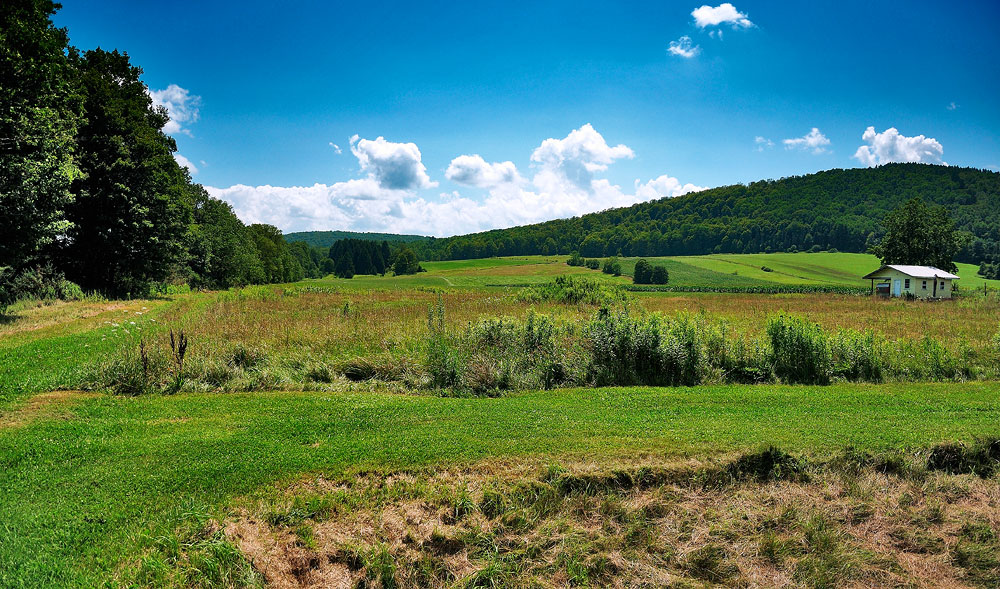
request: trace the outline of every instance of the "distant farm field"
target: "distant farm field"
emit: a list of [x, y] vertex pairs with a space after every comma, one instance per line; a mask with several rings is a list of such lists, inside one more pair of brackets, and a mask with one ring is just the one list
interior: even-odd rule
[[[880, 267], [877, 257], [866, 254], [818, 252], [814, 253], [724, 254], [698, 256], [652, 257], [645, 258], [655, 265], [664, 265], [670, 273], [670, 286], [685, 287], [746, 287], [773, 285], [796, 286], [842, 286], [863, 288], [870, 285], [860, 277]], [[358, 288], [471, 287], [504, 286], [544, 282], [557, 275], [578, 274], [627, 285], [637, 258], [621, 258], [622, 269], [626, 277], [610, 277], [598, 271], [565, 265], [566, 256], [519, 256], [513, 257], [421, 263], [427, 272], [411, 276], [385, 278], [359, 275], [348, 281], [328, 278], [309, 282], [344, 284]], [[977, 274], [977, 266], [959, 263], [959, 288], [981, 289], [985, 283], [991, 288], [1000, 288], [1000, 281], [984, 279]]]
[[[647, 322], [621, 325], [662, 326], [664, 338], [697, 332], [704, 355], [720, 343], [767, 356], [767, 327], [776, 315], [798, 318], [835, 338], [843, 329], [872, 334], [858, 345], [878, 347], [912, 373], [888, 364], [882, 385], [836, 378], [827, 386], [788, 385], [769, 372], [762, 384], [734, 384], [722, 368], [702, 362], [700, 387], [593, 387], [587, 339], [603, 315], [596, 304], [535, 301], [523, 295], [559, 276], [589, 276], [603, 285], [629, 285], [631, 279], [566, 265], [564, 255], [425, 263], [426, 272], [404, 277], [364, 276], [171, 295], [151, 300], [18, 304], [0, 331], [0, 586], [258, 586], [265, 579], [294, 579], [294, 558], [272, 569], [247, 564], [272, 550], [325, 556], [310, 575], [336, 571], [415, 586], [422, 561], [437, 586], [483, 584], [487, 574], [516, 585], [535, 575], [601, 585], [612, 565], [580, 555], [627, 553], [674, 576], [701, 580], [700, 550], [725, 557], [727, 580], [748, 579], [763, 573], [844, 582], [889, 574], [918, 579], [904, 552], [871, 557], [862, 523], [815, 507], [830, 487], [854, 489], [836, 497], [835, 508], [891, 514], [907, 534], [920, 514], [947, 499], [940, 488], [965, 488], [967, 501], [944, 514], [931, 559], [993, 547], [983, 536], [969, 549], [961, 525], [978, 522], [998, 490], [995, 475], [978, 476], [993, 458], [962, 458], [984, 440], [1000, 436], [1000, 387], [990, 372], [1000, 361], [1000, 298], [975, 289], [950, 302], [910, 302], [844, 294], [685, 292], [628, 292], [613, 312]], [[839, 285], [876, 266], [866, 256], [847, 254], [771, 254], [654, 259], [670, 268], [671, 284], [704, 287], [818, 283], [826, 275]], [[794, 483], [796, 515], [772, 536], [757, 530], [752, 550], [731, 542], [749, 533], [738, 517], [690, 523], [682, 495], [734, 510], [732, 490], [763, 501]], [[817, 525], [844, 526], [825, 566], [848, 566], [806, 577], [812, 552], [793, 552], [768, 563], [746, 555], [815, 531]], [[414, 508], [433, 509], [442, 533], [412, 528], [410, 534], [359, 536], [354, 549], [334, 540], [347, 529], [372, 529], [371, 521], [350, 519]], [[505, 384], [498, 372], [505, 364], [555, 353], [564, 353], [551, 391]], [[949, 565], [942, 577], [988, 587], [991, 560]], [[746, 460], [780, 460], [779, 469], [809, 466], [815, 478], [771, 479], [775, 465], [767, 463], [759, 480], [741, 470]], [[566, 543], [519, 552], [512, 547], [538, 530], [561, 525]], [[961, 476], [931, 470], [935, 446], [956, 441]], [[649, 534], [660, 534], [677, 554], [666, 561], [642, 547]], [[532, 338], [553, 347], [535, 346], [525, 357], [490, 354]], [[181, 369], [169, 345], [171, 330], [191, 343]], [[742, 530], [716, 539], [680, 530], [690, 525]], [[469, 386], [434, 385], [435, 371], [456, 370]], [[591, 471], [633, 485], [658, 472], [655, 486], [611, 488]], [[581, 532], [602, 517], [601, 538]], [[148, 372], [154, 374], [152, 389], [132, 386]], [[917, 497], [899, 511], [885, 510], [904, 496]], [[529, 372], [517, 365], [508, 372], [514, 380]], [[274, 540], [251, 546], [248, 534]], [[897, 346], [925, 355], [912, 361]], [[938, 372], [923, 372], [924, 356]]]

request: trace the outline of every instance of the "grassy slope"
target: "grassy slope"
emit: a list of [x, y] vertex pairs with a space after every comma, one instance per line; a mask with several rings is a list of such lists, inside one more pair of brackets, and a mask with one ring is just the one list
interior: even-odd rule
[[[792, 285], [827, 285], [865, 287], [869, 284], [860, 277], [879, 267], [879, 261], [874, 255], [864, 254], [819, 252], [815, 253], [731, 254], [646, 258], [653, 264], [666, 266], [670, 274], [670, 286], [728, 287], [758, 286], [771, 284]], [[628, 279], [606, 276], [598, 271], [565, 266], [566, 256], [522, 256], [515, 257], [421, 263], [427, 271], [414, 276], [396, 277], [355, 276], [350, 282], [330, 277], [309, 283], [348, 285], [360, 289], [377, 289], [473, 287], [544, 282], [559, 274], [579, 274], [613, 282], [628, 283]], [[1000, 289], [1000, 281], [988, 281], [977, 275], [977, 267], [967, 264], [959, 264], [960, 286], [966, 289], [982, 289], [984, 282], [992, 288]], [[622, 258], [623, 274], [630, 276], [638, 258]], [[760, 270], [764, 266], [771, 268], [772, 272]]]
[[851, 444], [864, 449], [908, 447], [995, 433], [1000, 406], [992, 384], [943, 385], [796, 387], [772, 386], [724, 386], [693, 389], [616, 389], [537, 392], [498, 399], [457, 399], [379, 394], [268, 393], [131, 398], [102, 397], [82, 401], [66, 409], [68, 415], [0, 431], [0, 522], [0, 586], [31, 583], [91, 585], [114, 574], [122, 562], [135, 558], [136, 544], [143, 530], [156, 532], [181, 505], [218, 506], [304, 472], [335, 473], [354, 468], [391, 468], [501, 456], [586, 454], [590, 457], [652, 451], [669, 455], [749, 448], [772, 442], [790, 450], [823, 451]]
[[[933, 385], [801, 387], [707, 387], [695, 389], [618, 389], [545, 392], [482, 400], [372, 394], [288, 393], [198, 394], [132, 399], [100, 396], [36, 417], [20, 416], [0, 434], [0, 586], [73, 584], [90, 587], [116, 574], [137, 553], [142, 531], [170, 525], [170, 513], [191, 504], [216, 509], [306, 472], [334, 472], [363, 467], [387, 468], [498, 456], [625, 453], [650, 451], [672, 454], [747, 448], [773, 442], [791, 450], [820, 451], [852, 444], [864, 448], [926, 446], [942, 440], [996, 434], [1000, 414], [995, 383]], [[457, 319], [517, 310], [463, 286], [543, 280], [570, 270], [604, 280], [628, 280], [568, 267], [558, 257], [428, 263], [430, 271], [413, 277], [312, 281], [344, 292], [335, 296], [314, 294], [307, 307], [305, 297], [241, 303], [226, 320], [277, 347], [292, 333], [299, 348], [311, 329], [323, 337], [339, 321], [350, 334], [355, 322], [332, 319], [343, 298], [360, 309], [359, 321], [371, 321], [376, 307], [389, 305], [408, 332], [421, 327], [429, 294], [407, 289], [429, 286], [455, 291], [446, 297]], [[23, 318], [0, 328], [0, 414], [23, 410], [26, 396], [73, 382], [81, 365], [107, 354], [122, 341], [121, 325], [133, 320], [146, 330], [163, 330], [164, 324], [202, 327], [225, 308], [212, 293], [181, 295], [170, 301], [140, 301], [123, 305], [81, 303], [26, 312]], [[929, 313], [968, 313], [960, 306], [921, 307], [894, 302], [859, 311], [855, 307], [875, 304], [864, 298], [684, 296], [651, 295], [643, 299], [652, 310], [662, 303], [718, 306], [717, 301], [738, 301], [736, 313], [744, 317], [752, 306], [763, 317], [773, 305], [816, 304], [874, 320], [891, 311], [912, 322]], [[364, 291], [376, 287], [399, 291], [378, 298]], [[281, 324], [276, 333], [265, 333], [258, 321]], [[713, 281], [727, 275], [700, 267]], [[807, 261], [818, 254], [793, 254]]]

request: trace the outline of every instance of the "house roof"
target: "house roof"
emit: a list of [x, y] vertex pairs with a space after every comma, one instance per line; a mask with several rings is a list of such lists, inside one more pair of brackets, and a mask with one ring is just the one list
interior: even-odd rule
[[888, 264], [882, 266], [877, 270], [868, 274], [863, 277], [864, 279], [877, 278], [879, 273], [886, 269], [890, 269], [898, 271], [906, 275], [916, 278], [930, 278], [959, 279], [959, 276], [947, 272], [934, 267], [927, 266], [905, 265]]

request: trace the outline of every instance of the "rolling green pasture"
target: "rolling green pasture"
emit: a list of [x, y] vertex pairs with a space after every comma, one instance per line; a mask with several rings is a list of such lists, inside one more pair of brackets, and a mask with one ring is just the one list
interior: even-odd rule
[[772, 443], [794, 452], [828, 453], [849, 445], [868, 450], [923, 447], [940, 441], [996, 434], [1000, 405], [994, 384], [931, 384], [927, 385], [800, 387], [770, 386], [726, 386], [691, 389], [649, 389], [637, 388], [536, 392], [495, 399], [460, 399], [381, 393], [348, 394], [298, 393], [196, 394], [133, 398], [102, 396], [67, 403], [60, 415], [0, 430], [0, 586], [92, 586], [131, 574], [145, 537], [165, 532], [179, 511], [199, 509], [218, 514], [249, 496], [275, 492], [305, 473], [339, 474], [352, 470], [378, 470], [528, 456], [625, 457], [642, 453], [677, 457], [745, 449]]
[[[698, 256], [646, 257], [653, 264], [665, 266], [669, 270], [671, 286], [690, 287], [745, 287], [775, 285], [834, 286], [866, 287], [869, 283], [860, 277], [880, 267], [877, 257], [867, 254], [818, 252], [814, 253], [726, 254]], [[621, 258], [624, 277], [612, 277], [595, 270], [565, 265], [566, 256], [520, 256], [513, 257], [421, 263], [427, 272], [400, 277], [357, 276], [349, 280], [329, 277], [304, 283], [327, 286], [338, 285], [360, 290], [367, 289], [402, 290], [414, 288], [446, 289], [535, 284], [551, 280], [554, 276], [570, 274], [588, 276], [613, 283], [628, 284], [637, 258]], [[981, 289], [985, 283], [992, 288], [1000, 288], [1000, 281], [984, 279], [977, 274], [978, 267], [968, 264], [958, 264], [961, 289]], [[766, 265], [772, 272], [761, 270]]]
[[[945, 440], [966, 440], [1000, 434], [1000, 386], [990, 382], [830, 386], [726, 385], [689, 388], [608, 388], [523, 392], [500, 398], [446, 398], [419, 391], [365, 387], [337, 392], [283, 391], [184, 393], [168, 396], [118, 397], [99, 391], [45, 396], [48, 390], [81, 388], [88, 367], [143, 339], [163, 347], [166, 329], [184, 329], [192, 339], [191, 362], [213, 350], [252, 345], [267, 350], [272, 362], [313, 361], [334, 362], [358, 356], [405, 357], [421, 353], [429, 306], [441, 296], [451, 329], [462, 329], [483, 317], [523, 317], [531, 308], [565, 322], [585, 321], [595, 313], [591, 307], [519, 302], [516, 289], [487, 286], [542, 283], [570, 272], [626, 285], [630, 279], [567, 266], [563, 256], [424, 263], [428, 271], [415, 276], [334, 278], [224, 292], [198, 292], [137, 301], [94, 301], [20, 306], [0, 324], [0, 587], [128, 585], [145, 547], [176, 524], [178, 515], [194, 511], [222, 515], [256, 497], [281, 493], [300, 477], [473, 462], [490, 458], [530, 459], [712, 456], [775, 444], [789, 451], [825, 455], [851, 445], [865, 450], [922, 449]], [[784, 311], [804, 315], [828, 328], [854, 327], [898, 337], [932, 335], [952, 348], [961, 341], [986, 354], [1000, 326], [1000, 304], [979, 294], [944, 304], [911, 303], [841, 295], [731, 295], [715, 293], [641, 293], [636, 303], [648, 311], [693, 311], [725, 318], [742, 331], [759, 332], [770, 315]], [[868, 272], [867, 257], [853, 254], [773, 254], [666, 259], [674, 285], [751, 285], [763, 281], [751, 267], [767, 264], [784, 280], [846, 280], [855, 263]]]

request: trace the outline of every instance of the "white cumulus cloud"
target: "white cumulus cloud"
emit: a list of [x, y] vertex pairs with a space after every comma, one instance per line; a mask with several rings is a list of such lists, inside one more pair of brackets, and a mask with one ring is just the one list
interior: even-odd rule
[[437, 183], [431, 181], [421, 160], [421, 154], [415, 143], [393, 143], [380, 136], [374, 140], [361, 139], [355, 134], [350, 140], [350, 147], [353, 154], [358, 158], [361, 169], [366, 172], [383, 188], [405, 190], [434, 187]]
[[943, 146], [935, 139], [920, 135], [909, 137], [900, 134], [896, 128], [891, 127], [880, 133], [876, 132], [874, 126], [868, 126], [861, 139], [869, 145], [861, 145], [853, 156], [866, 166], [871, 167], [893, 162], [924, 163], [948, 164], [942, 160], [943, 152]]
[[700, 46], [693, 45], [693, 43], [690, 37], [685, 35], [676, 41], [670, 41], [668, 48], [668, 52], [673, 55], [685, 58], [692, 58], [700, 53]]
[[[352, 150], [368, 177], [343, 182], [288, 187], [235, 185], [227, 188], [205, 187], [214, 196], [230, 202], [243, 221], [272, 224], [286, 231], [336, 229], [406, 233], [446, 236], [563, 218], [663, 197], [670, 197], [702, 189], [692, 184], [685, 184], [666, 174], [642, 184], [637, 180], [631, 194], [597, 175], [618, 159], [635, 157], [633, 151], [625, 145], [611, 145], [588, 123], [561, 139], [547, 138], [530, 155], [535, 174], [529, 182], [520, 176], [512, 162], [489, 163], [478, 155], [463, 155], [453, 159], [445, 175], [453, 181], [487, 190], [480, 198], [470, 198], [454, 192], [436, 195], [432, 200], [418, 194], [418, 189], [430, 186], [415, 145], [352, 139]], [[408, 171], [395, 174], [400, 167]]]
[[682, 184], [677, 178], [666, 175], [662, 175], [657, 178], [651, 180], [644, 184], [640, 184], [639, 180], [635, 180], [635, 193], [638, 201], [652, 200], [665, 197], [674, 197], [693, 192], [705, 190], [705, 187], [700, 187], [690, 183]]
[[725, 2], [716, 7], [712, 7], [708, 5], [703, 5], [691, 12], [697, 26], [703, 28], [725, 24], [730, 24], [734, 29], [741, 28], [749, 28], [754, 26], [752, 22], [748, 19], [747, 15], [738, 11], [731, 3]]
[[149, 94], [155, 106], [163, 106], [167, 111], [170, 119], [164, 127], [163, 132], [169, 134], [182, 133], [192, 135], [186, 126], [199, 120], [199, 110], [201, 103], [200, 96], [193, 95], [186, 89], [176, 84], [170, 84], [166, 89], [158, 90], [150, 90]]
[[509, 161], [494, 163], [487, 162], [477, 154], [471, 155], [461, 155], [452, 160], [445, 172], [445, 177], [454, 182], [468, 186], [489, 188], [506, 183], [519, 183], [523, 181], [513, 162]]
[[187, 158], [179, 153], [174, 153], [173, 156], [175, 160], [180, 166], [188, 169], [189, 173], [193, 176], [199, 173], [199, 169]]
[[783, 139], [786, 149], [795, 149], [810, 150], [815, 154], [822, 154], [827, 152], [826, 146], [830, 145], [830, 140], [814, 126], [809, 133], [799, 138]]
[[617, 159], [634, 157], [634, 152], [628, 147], [622, 144], [613, 147], [608, 145], [600, 133], [588, 123], [569, 133], [565, 139], [550, 138], [545, 140], [532, 152], [530, 160], [541, 168], [540, 174], [550, 175], [559, 180], [566, 180], [580, 188], [590, 189], [594, 172], [606, 170], [609, 164]]

